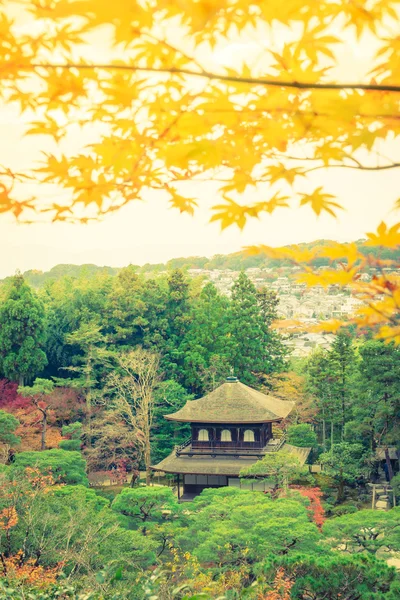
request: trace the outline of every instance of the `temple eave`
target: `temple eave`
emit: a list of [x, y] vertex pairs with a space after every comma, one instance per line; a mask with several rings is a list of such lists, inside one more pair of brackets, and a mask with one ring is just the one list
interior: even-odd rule
[[[250, 458], [243, 455], [236, 457], [218, 457], [213, 458], [210, 456], [177, 456], [173, 451], [169, 456], [164, 459], [157, 465], [151, 466], [151, 470], [172, 474], [195, 475], [220, 475], [234, 477], [238, 477], [242, 469], [250, 466], [260, 459], [254, 456]], [[312, 448], [300, 448], [285, 443], [278, 452], [284, 452], [294, 454], [298, 459], [300, 464], [304, 465]]]
[[199, 423], [225, 424], [230, 425], [244, 425], [270, 423], [283, 421], [283, 417], [275, 417], [271, 418], [257, 419], [245, 420], [242, 418], [234, 420], [225, 419], [217, 419], [215, 418], [212, 420], [204, 418], [200, 420], [199, 419], [176, 417], [172, 415], [166, 415], [163, 417], [167, 420], [176, 422]]

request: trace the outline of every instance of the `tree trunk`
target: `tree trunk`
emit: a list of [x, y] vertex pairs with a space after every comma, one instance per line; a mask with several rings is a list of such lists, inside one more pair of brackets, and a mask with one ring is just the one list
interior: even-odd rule
[[332, 420], [331, 423], [331, 450], [334, 446], [334, 424]]
[[339, 482], [337, 498], [337, 503], [341, 503], [344, 498], [344, 484], [343, 473], [342, 469], [340, 469], [339, 478], [340, 476]]
[[326, 452], [326, 423], [325, 418], [323, 418], [322, 423], [322, 444], [324, 452]]
[[25, 376], [21, 375], [19, 377], [19, 386], [24, 386], [24, 377]]
[[337, 503], [341, 503], [344, 497], [344, 481], [342, 480], [340, 480], [338, 489], [337, 502]]
[[144, 454], [145, 465], [146, 471], [146, 485], [150, 485], [151, 481], [151, 471], [150, 467], [151, 465], [150, 446], [150, 440], [146, 440], [146, 446]]
[[92, 431], [91, 422], [92, 414], [91, 397], [91, 393], [90, 388], [87, 392], [86, 397], [86, 423], [87, 427], [86, 442], [89, 449], [92, 445]]
[[47, 415], [46, 413], [42, 413], [43, 415], [42, 423], [41, 442], [41, 449], [42, 451], [46, 449], [46, 442], [47, 422]]

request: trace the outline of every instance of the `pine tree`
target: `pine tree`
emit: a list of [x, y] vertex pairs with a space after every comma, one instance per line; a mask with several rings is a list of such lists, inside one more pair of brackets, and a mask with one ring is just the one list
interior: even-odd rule
[[273, 290], [264, 287], [257, 291], [257, 297], [262, 323], [263, 347], [263, 372], [267, 375], [285, 370], [288, 366], [287, 358], [289, 351], [287, 347], [283, 344], [281, 337], [277, 331], [273, 330], [271, 326], [278, 317], [277, 308], [279, 303], [279, 299], [277, 295]]
[[0, 307], [0, 369], [5, 377], [13, 381], [18, 381], [22, 386], [25, 380], [33, 379], [47, 364], [46, 354], [42, 349], [46, 341], [45, 328], [45, 317], [44, 308], [41, 302], [25, 282], [21, 274], [17, 273], [12, 280], [4, 301]]
[[265, 376], [282, 370], [285, 366], [286, 351], [278, 335], [272, 331], [270, 325], [276, 317], [276, 298], [264, 289], [259, 295], [256, 288], [244, 272], [240, 272], [238, 280], [233, 284], [230, 313], [230, 325], [231, 339], [230, 362], [237, 376], [245, 383], [252, 385], [259, 385], [267, 383]]
[[184, 356], [185, 358], [184, 343], [185, 337], [189, 328], [190, 318], [189, 284], [184, 274], [181, 270], [177, 269], [172, 271], [168, 278], [168, 295], [165, 314], [166, 320], [166, 327], [164, 332], [165, 340], [161, 345], [161, 368], [165, 371], [167, 378], [174, 378], [182, 384], [184, 376]]
[[219, 294], [213, 283], [206, 283], [200, 294], [192, 303], [190, 314], [190, 325], [184, 341], [185, 355], [184, 359], [185, 385], [192, 393], [200, 394], [215, 388], [226, 378], [230, 371], [230, 367], [228, 359], [229, 349], [229, 330], [228, 315], [229, 299]]
[[340, 414], [341, 426], [341, 435], [342, 441], [344, 440], [345, 426], [349, 418], [349, 409], [351, 402], [352, 391], [354, 386], [354, 378], [356, 366], [356, 356], [352, 338], [347, 331], [341, 329], [338, 333], [329, 352], [329, 358], [333, 366], [335, 374], [335, 379], [333, 388]]
[[375, 450], [377, 444], [383, 443], [392, 444], [399, 440], [400, 422], [400, 401], [399, 397], [400, 379], [400, 347], [393, 343], [387, 344], [377, 340], [368, 340], [360, 348], [359, 378], [357, 392], [353, 398], [353, 406], [354, 420], [349, 425], [353, 435], [357, 434], [363, 442], [367, 442], [371, 450]]

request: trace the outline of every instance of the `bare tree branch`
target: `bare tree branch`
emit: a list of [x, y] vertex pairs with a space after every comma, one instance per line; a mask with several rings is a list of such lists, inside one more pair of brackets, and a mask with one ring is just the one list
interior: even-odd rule
[[229, 75], [214, 73], [204, 70], [194, 71], [189, 69], [169, 67], [140, 67], [135, 65], [106, 63], [100, 64], [62, 63], [31, 63], [29, 66], [21, 65], [21, 70], [26, 71], [40, 68], [47, 69], [67, 69], [90, 70], [96, 69], [109, 70], [122, 70], [136, 72], [142, 72], [177, 75], [184, 75], [222, 81], [227, 82], [276, 87], [284, 87], [305, 90], [352, 90], [373, 91], [400, 92], [400, 85], [353, 83], [334, 83], [328, 82], [324, 83], [310, 82], [289, 81]]

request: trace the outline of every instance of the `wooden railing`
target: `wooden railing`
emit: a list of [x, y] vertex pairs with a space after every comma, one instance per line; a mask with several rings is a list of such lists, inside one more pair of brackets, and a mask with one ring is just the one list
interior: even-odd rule
[[[285, 443], [286, 442], [286, 438], [287, 437], [283, 436], [279, 439], [275, 438], [271, 438], [273, 439], [269, 441], [265, 447], [265, 449], [268, 453], [272, 452], [276, 452], [280, 450]], [[277, 443], [270, 443], [274, 441], [279, 442]]]
[[192, 448], [201, 449], [211, 449], [209, 450], [218, 449], [263, 449], [263, 443], [258, 441], [254, 442], [234, 441], [209, 440], [211, 441], [204, 442], [197, 440], [192, 440]]
[[179, 456], [182, 451], [183, 450], [192, 443], [192, 439], [191, 438], [187, 438], [182, 444], [178, 445], [175, 446], [175, 455], [178, 456]]

